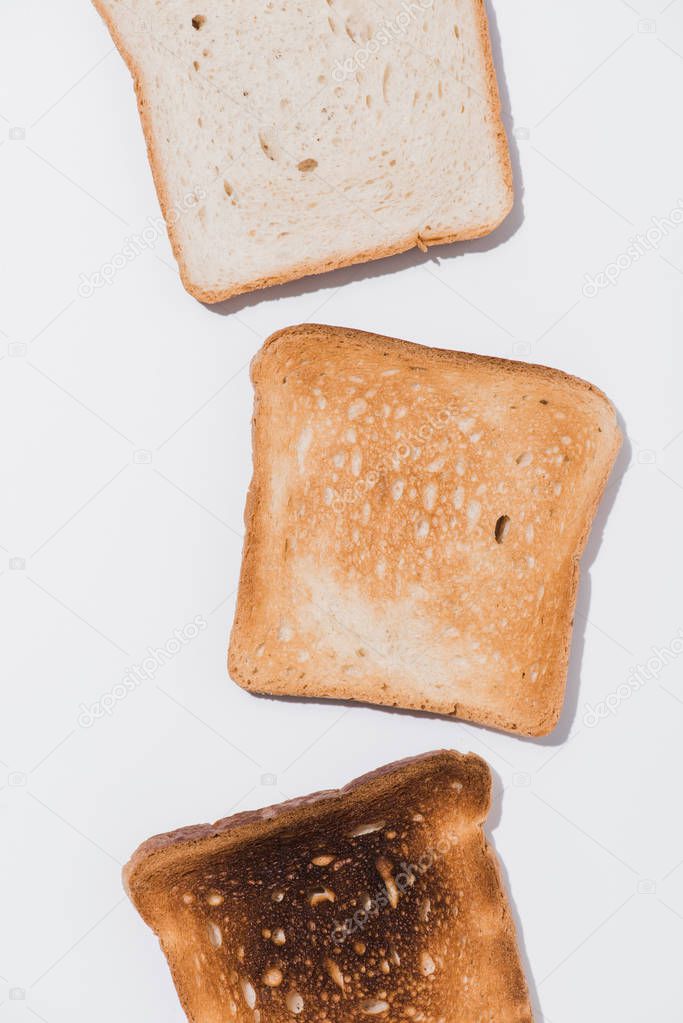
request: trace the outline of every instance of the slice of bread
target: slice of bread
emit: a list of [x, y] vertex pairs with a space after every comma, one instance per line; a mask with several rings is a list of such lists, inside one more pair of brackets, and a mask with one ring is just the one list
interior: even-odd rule
[[185, 288], [204, 302], [216, 302], [244, 292], [407, 250], [486, 235], [506, 216], [512, 205], [511, 169], [491, 52], [484, 0], [406, 0], [399, 8], [358, 0], [317, 0], [296, 4], [227, 0], [94, 0], [132, 73], [155, 181]]
[[124, 870], [125, 885], [136, 908], [161, 941], [184, 1010], [192, 1023], [282, 1023], [298, 1018], [313, 1023], [344, 1023], [367, 1020], [478, 1023], [529, 1023], [531, 1012], [511, 919], [494, 856], [481, 829], [490, 803], [490, 773], [480, 758], [443, 751], [389, 765], [337, 791], [328, 791], [206, 825], [187, 828], [144, 842]]
[[246, 540], [228, 665], [233, 678], [245, 688], [265, 693], [357, 700], [449, 714], [528, 735], [546, 734], [557, 722], [563, 700], [581, 551], [621, 440], [614, 409], [602, 393], [587, 383], [550, 368], [429, 348], [342, 328], [304, 325], [271, 336], [252, 364], [255, 401], [253, 433], [254, 473], [245, 511]]

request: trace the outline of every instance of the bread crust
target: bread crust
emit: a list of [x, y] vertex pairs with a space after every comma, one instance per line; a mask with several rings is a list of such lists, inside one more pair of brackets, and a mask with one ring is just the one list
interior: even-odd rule
[[[344, 902], [338, 913], [348, 912], [348, 893], [362, 892], [364, 883], [374, 876], [377, 852], [393, 856], [394, 874], [398, 869], [390, 827], [400, 830], [404, 858], [422, 863], [421, 852], [444, 857], [444, 868], [411, 868], [422, 875], [414, 895], [402, 887], [401, 907], [386, 908], [363, 936], [372, 955], [375, 945], [394, 945], [408, 922], [407, 948], [428, 946], [437, 960], [450, 998], [458, 1000], [464, 1023], [479, 1021], [483, 1010], [501, 1023], [531, 1023], [531, 1008], [499, 866], [482, 830], [490, 807], [492, 778], [487, 764], [476, 755], [440, 750], [386, 765], [359, 778], [340, 789], [322, 791], [261, 810], [246, 812], [205, 825], [180, 829], [148, 840], [140, 846], [124, 869], [124, 885], [139, 913], [160, 939], [181, 1003], [191, 1023], [222, 1017], [231, 995], [215, 979], [227, 975], [236, 946], [240, 965], [254, 980], [260, 969], [259, 905], [270, 904], [271, 880], [284, 884], [287, 909], [281, 921], [289, 937], [278, 961], [293, 985], [301, 981], [306, 999], [319, 993], [317, 974], [321, 964], [330, 962], [325, 929], [337, 915], [319, 917], [320, 910], [305, 911], [295, 899], [302, 883], [306, 886], [308, 851], [323, 842], [342, 857], [327, 878]], [[202, 904], [210, 891], [223, 891], [219, 877], [241, 878], [241, 865], [260, 856], [255, 879], [234, 880], [236, 902], [226, 892], [224, 904], [212, 919]], [[391, 986], [400, 1001], [405, 983], [415, 1001], [444, 998], [434, 987], [422, 992], [401, 952], [401, 968]], [[229, 948], [214, 961], [202, 954], [207, 921], [220, 920]], [[348, 823], [366, 824], [370, 809], [386, 818], [375, 827], [388, 833], [356, 840], [353, 851], [348, 848]], [[442, 944], [445, 927], [450, 937], [457, 920], [458, 933], [466, 936], [465, 954]], [[348, 1017], [350, 991], [344, 1004], [328, 1003], [330, 1021]], [[473, 991], [459, 989], [461, 974], [473, 973]], [[310, 967], [304, 980], [295, 975], [304, 955]], [[206, 962], [199, 988], [192, 963]], [[308, 940], [304, 912], [320, 938]], [[266, 1023], [280, 1015], [260, 1002]], [[180, 899], [184, 892], [197, 893], [190, 908]], [[424, 813], [413, 816], [417, 804]], [[430, 896], [424, 915], [424, 895]], [[259, 902], [261, 883], [267, 885]], [[239, 919], [230, 916], [241, 907]], [[454, 901], [462, 908], [450, 911]]]
[[341, 788], [321, 790], [255, 810], [242, 812], [208, 823], [181, 827], [152, 837], [141, 843], [124, 866], [122, 872], [123, 887], [135, 903], [135, 890], [140, 883], [140, 874], [152, 865], [155, 858], [173, 847], [183, 847], [217, 839], [230, 833], [241, 832], [245, 842], [256, 833], [266, 834], [273, 833], [284, 825], [301, 822], [316, 815], [324, 804], [344, 801], [359, 789], [401, 772], [409, 773], [435, 758], [445, 758], [456, 763], [476, 795], [473, 801], [478, 808], [474, 818], [482, 824], [488, 815], [491, 802], [491, 779], [489, 767], [483, 759], [475, 754], [463, 755], [454, 750], [442, 749], [391, 762], [354, 779]]
[[192, 294], [186, 279], [187, 271], [183, 251], [172, 222], [168, 219], [172, 206], [161, 164], [156, 155], [151, 119], [147, 111], [147, 101], [142, 70], [125, 44], [106, 0], [92, 0], [93, 5], [105, 23], [113, 41], [132, 77], [138, 110], [146, 146], [147, 154], [155, 187], [174, 257], [178, 264], [181, 280], [188, 291]]
[[506, 192], [506, 201], [501, 210], [500, 216], [485, 225], [435, 238], [421, 233], [405, 236], [398, 241], [350, 255], [338, 256], [320, 261], [302, 261], [292, 266], [286, 273], [264, 276], [231, 288], [207, 288], [195, 283], [191, 277], [174, 221], [168, 217], [172, 208], [161, 160], [157, 155], [151, 118], [147, 110], [147, 99], [143, 71], [126, 45], [105, 0], [91, 0], [102, 18], [133, 79], [135, 94], [152, 174], [167, 232], [183, 286], [196, 299], [205, 304], [216, 304], [246, 293], [288, 283], [295, 280], [393, 256], [418, 248], [424, 253], [430, 247], [477, 239], [492, 233], [508, 216], [514, 204], [513, 174], [507, 138], [502, 118], [500, 97], [490, 38], [485, 0], [473, 0], [476, 6], [476, 19], [485, 63], [489, 106], [492, 122], [495, 126], [496, 148]]
[[[562, 710], [579, 576], [579, 561], [596, 511], [622, 440], [614, 410], [604, 393], [587, 381], [548, 367], [433, 348], [353, 330], [307, 324], [278, 331], [267, 340], [252, 362], [251, 373], [255, 391], [254, 417], [252, 423], [254, 459], [253, 476], [245, 507], [245, 540], [235, 619], [230, 644], [228, 666], [231, 677], [241, 686], [251, 691], [276, 695], [303, 695], [319, 698], [341, 698], [418, 710], [436, 711], [503, 730], [531, 736], [547, 735], [557, 724]], [[506, 709], [482, 707], [481, 702], [460, 699], [446, 711], [405, 686], [397, 697], [396, 690], [350, 681], [341, 694], [333, 696], [322, 681], [302, 688], [295, 675], [254, 674], [251, 650], [264, 598], [259, 568], [269, 563], [267, 515], [262, 503], [271, 469], [265, 457], [269, 427], [263, 401], [289, 350], [298, 353], [314, 339], [317, 345], [323, 339], [353, 347], [354, 343], [383, 352], [390, 351], [393, 365], [400, 361], [463, 367], [516, 377], [525, 382], [551, 385], [575, 394], [577, 404], [589, 397], [599, 411], [604, 450], [600, 476], [594, 480], [566, 570], [566, 598], [560, 610], [553, 643], [547, 641], [548, 681], [540, 699], [542, 712], [533, 717], [523, 716], [512, 703]], [[277, 588], [275, 567], [270, 564], [268, 589]]]

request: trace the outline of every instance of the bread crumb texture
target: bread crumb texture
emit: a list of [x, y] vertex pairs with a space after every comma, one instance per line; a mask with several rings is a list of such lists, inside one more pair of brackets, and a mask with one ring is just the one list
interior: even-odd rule
[[552, 729], [561, 710], [581, 550], [620, 442], [614, 410], [603, 394], [584, 382], [551, 369], [433, 349], [339, 328], [308, 326], [288, 329], [270, 340], [255, 360], [254, 475], [246, 512], [247, 535], [230, 661], [231, 674], [240, 684], [257, 691], [362, 700], [456, 715], [532, 735]]
[[244, 291], [412, 248], [486, 234], [499, 224], [512, 204], [511, 170], [482, 0], [420, 0], [397, 11], [388, 30], [386, 10], [360, 0], [309, 0], [299, 3], [210, 0], [200, 3], [183, 0], [94, 0], [133, 74], [153, 172], [185, 286], [198, 297], [213, 302]]
[[329, 792], [150, 840], [135, 855], [125, 870], [127, 887], [136, 906], [161, 940], [183, 1005], [192, 1023], [285, 1023], [295, 1018], [332, 1023], [371, 1019], [441, 1023], [456, 1019], [461, 1023], [531, 1023], [531, 1013], [512, 923], [495, 861], [481, 830], [490, 799], [490, 772], [480, 758], [442, 751], [384, 768], [337, 792]]

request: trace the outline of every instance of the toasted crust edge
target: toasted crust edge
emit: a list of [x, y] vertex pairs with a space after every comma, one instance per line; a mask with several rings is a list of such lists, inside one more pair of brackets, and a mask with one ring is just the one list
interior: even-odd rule
[[481, 811], [476, 820], [481, 825], [488, 815], [491, 801], [491, 775], [489, 767], [481, 757], [472, 753], [464, 754], [448, 749], [441, 749], [392, 762], [359, 776], [340, 788], [321, 790], [252, 811], [244, 811], [211, 823], [187, 826], [153, 836], [140, 844], [122, 869], [122, 877], [124, 888], [138, 910], [142, 913], [135, 894], [136, 885], [144, 883], [145, 868], [149, 868], [155, 860], [174, 847], [187, 845], [191, 848], [220, 838], [226, 834], [243, 830], [248, 838], [248, 829], [256, 825], [261, 833], [277, 831], [283, 824], [312, 817], [325, 804], [343, 800], [359, 789], [401, 771], [411, 772], [429, 760], [444, 759], [455, 762], [461, 768], [471, 774], [479, 789]]
[[[417, 354], [422, 360], [451, 361], [455, 359], [468, 365], [485, 363], [506, 372], [560, 382], [594, 396], [603, 404], [613, 423], [611, 443], [605, 457], [605, 472], [596, 484], [594, 500], [587, 510], [582, 531], [576, 545], [565, 613], [566, 626], [554, 652], [556, 686], [557, 697], [538, 720], [525, 722], [463, 703], [457, 705], [457, 712], [443, 716], [479, 724], [498, 730], [534, 738], [550, 734], [559, 722], [566, 696], [566, 683], [580, 573], [579, 563], [622, 441], [614, 406], [602, 390], [582, 378], [542, 365], [437, 348], [349, 328], [311, 324], [286, 327], [272, 334], [252, 359], [250, 373], [255, 392], [252, 422], [252, 451], [256, 451], [254, 443], [260, 402], [259, 387], [269, 359], [281, 345], [290, 340], [295, 343], [303, 337], [326, 332], [332, 337], [345, 337], [384, 347], [388, 345], [408, 358]], [[260, 541], [252, 529], [263, 484], [264, 466], [254, 456], [252, 478], [247, 495], [244, 516], [246, 528], [235, 615], [228, 649], [228, 674], [244, 690], [267, 695], [300, 695], [295, 685], [282, 684], [277, 690], [255, 686], [242, 670], [239, 631], [243, 609], [253, 596], [251, 559], [252, 547]], [[385, 699], [376, 694], [370, 702], [365, 696], [349, 695], [348, 701], [434, 713], [441, 713], [416, 701]], [[339, 697], [308, 693], [306, 698], [339, 701]]]
[[473, 0], [477, 8], [475, 13], [486, 71], [488, 98], [496, 139], [496, 146], [506, 197], [499, 216], [487, 224], [435, 238], [420, 235], [408, 236], [395, 243], [319, 262], [305, 261], [297, 263], [285, 273], [261, 277], [230, 288], [207, 288], [192, 281], [174, 225], [168, 220], [168, 212], [172, 207], [161, 162], [157, 157], [153, 128], [149, 117], [142, 69], [124, 43], [113, 16], [106, 8], [106, 0], [91, 0], [104, 22], [133, 79], [137, 105], [153, 179], [174, 257], [178, 265], [181, 282], [188, 293], [203, 303], [216, 304], [246, 293], [347, 267], [390, 257], [417, 248], [424, 252], [431, 246], [451, 244], [457, 241], [473, 240], [491, 234], [508, 216], [514, 204], [513, 176], [508, 142], [502, 118], [500, 95], [493, 56], [485, 0]]

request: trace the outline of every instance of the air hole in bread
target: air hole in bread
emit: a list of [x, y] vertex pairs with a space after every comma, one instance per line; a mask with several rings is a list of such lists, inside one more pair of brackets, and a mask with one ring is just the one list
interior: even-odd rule
[[259, 142], [262, 150], [265, 156], [271, 161], [275, 161], [275, 156], [273, 153], [270, 145], [263, 133], [259, 133]]
[[498, 544], [502, 544], [504, 541], [509, 531], [510, 525], [510, 518], [506, 514], [498, 518], [495, 527], [495, 539]]
[[291, 1014], [296, 1015], [300, 1014], [303, 1010], [304, 1006], [304, 999], [297, 991], [290, 991], [287, 995], [285, 1000], [287, 1009]]
[[547, 399], [540, 399], [539, 402], [544, 405], [548, 405], [549, 403]]
[[391, 71], [391, 67], [387, 64], [384, 70], [382, 82], [382, 88], [383, 98], [385, 102], [388, 102], [388, 90], [389, 82]]
[[206, 21], [206, 17], [203, 15], [195, 15], [192, 19], [192, 25], [195, 30], [200, 30]]

